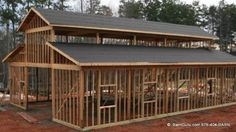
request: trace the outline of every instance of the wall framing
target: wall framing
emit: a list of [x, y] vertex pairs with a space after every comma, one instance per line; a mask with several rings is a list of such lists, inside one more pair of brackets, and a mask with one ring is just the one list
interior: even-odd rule
[[51, 25], [38, 13], [33, 8], [34, 13], [28, 15], [31, 19], [25, 19], [26, 23], [21, 25], [25, 33], [25, 41], [23, 46], [12, 53], [5, 59], [9, 64], [9, 72], [11, 102], [14, 105], [24, 109], [28, 109], [28, 102], [47, 101], [52, 101], [52, 119], [54, 121], [79, 130], [88, 130], [146, 120], [164, 117], [179, 114], [236, 104], [236, 62], [231, 62], [223, 63], [219, 62], [215, 63], [175, 63], [171, 64], [165, 63], [156, 64], [148, 63], [121, 63], [117, 64], [113, 63], [80, 63], [55, 47], [47, 42], [64, 42], [69, 43], [79, 39], [86, 39], [97, 44], [105, 44], [109, 41], [120, 42], [127, 45], [136, 45], [187, 48], [194, 48], [194, 43], [204, 47], [210, 48], [214, 38], [198, 38], [198, 36], [174, 36], [170, 34], [158, 34], [129, 31], [122, 33], [118, 31], [110, 29], [107, 30], [98, 28], [94, 29], [90, 27], [73, 27], [65, 25]]

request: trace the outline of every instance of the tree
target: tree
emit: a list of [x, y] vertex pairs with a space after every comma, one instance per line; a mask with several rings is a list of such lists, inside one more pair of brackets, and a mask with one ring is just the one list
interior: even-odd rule
[[120, 3], [119, 10], [118, 12], [120, 17], [134, 18], [138, 19], [142, 19], [144, 17], [144, 13], [143, 12], [144, 6], [142, 2], [140, 0], [136, 2], [135, 0], [131, 0], [129, 1], [125, 0], [121, 0]]
[[69, 8], [71, 6], [67, 5], [66, 6], [66, 2], [68, 2], [68, 0], [57, 0], [57, 2], [52, 5], [54, 5], [54, 9], [57, 10], [62, 10], [63, 11]]
[[217, 30], [218, 16], [217, 18], [218, 13], [217, 8], [216, 6], [211, 6], [208, 8], [208, 12], [206, 12], [207, 17], [206, 20], [207, 25], [206, 23], [206, 28], [210, 34], [211, 33], [212, 35], [216, 35], [215, 34]]
[[[11, 49], [15, 47], [16, 45], [16, 26], [19, 22], [20, 20], [19, 16], [21, 12], [18, 9], [23, 2], [21, 1], [23, 0], [5, 0], [0, 4], [2, 4], [1, 7], [2, 7], [0, 13], [1, 11], [1, 19], [3, 24], [6, 25], [6, 32], [8, 37], [6, 38], [9, 38], [7, 42], [9, 47], [9, 49]], [[10, 40], [10, 33], [12, 33], [12, 43]], [[10, 32], [10, 25], [11, 27], [12, 32]]]
[[174, 0], [163, 0], [162, 7], [159, 17], [159, 19], [163, 22], [167, 22], [179, 24], [192, 25], [196, 25], [196, 21], [197, 21], [195, 13], [195, 11], [192, 5], [186, 4], [181, 3], [183, 2], [178, 3]]
[[97, 13], [98, 15], [111, 16], [113, 15], [111, 8], [107, 6], [103, 5], [99, 8], [99, 9]]
[[[23, 5], [27, 10], [28, 11], [29, 11], [31, 7], [44, 8], [52, 8], [53, 7], [53, 3], [52, 0], [23, 0]], [[25, 9], [24, 12], [26, 12]]]
[[10, 42], [9, 44], [10, 38], [9, 36], [10, 32], [10, 19], [11, 15], [10, 12], [9, 14], [10, 10], [8, 5], [7, 8], [4, 8], [5, 3], [1, 3], [1, 12], [0, 10], [1, 24], [3, 26], [5, 26], [6, 32], [6, 42], [4, 43], [7, 43], [7, 51], [10, 51]]
[[205, 28], [207, 24], [207, 18], [208, 14], [209, 10], [208, 12], [208, 7], [205, 5], [204, 4], [202, 5], [199, 4], [199, 1], [193, 1], [192, 6], [194, 10], [195, 14], [196, 21], [196, 25], [200, 26], [201, 27]]
[[219, 20], [218, 21], [218, 25], [219, 27], [217, 29], [217, 35], [220, 39], [220, 44], [226, 45], [230, 40], [229, 41], [230, 33], [230, 27], [231, 23], [230, 20], [230, 16], [229, 11], [230, 13], [230, 8], [228, 6], [225, 2], [224, 0], [223, 0], [219, 2], [218, 11], [218, 16], [217, 16]]
[[97, 14], [100, 8], [100, 0], [87, 0], [87, 5], [88, 5], [86, 9], [86, 12], [89, 14]]
[[160, 21], [159, 16], [161, 9], [161, 2], [158, 0], [144, 0], [144, 15], [146, 19], [146, 20], [153, 21]]

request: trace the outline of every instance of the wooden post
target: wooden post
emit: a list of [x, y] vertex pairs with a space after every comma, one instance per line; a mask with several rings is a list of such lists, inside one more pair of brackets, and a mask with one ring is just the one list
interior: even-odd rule
[[84, 114], [83, 116], [84, 112], [83, 113], [84, 109], [84, 71], [81, 69], [79, 72], [79, 85], [80, 83], [79, 91], [80, 105], [79, 104], [80, 110], [79, 108], [80, 114], [80, 127], [83, 128], [84, 126], [84, 118], [83, 120]]
[[130, 108], [131, 102], [131, 70], [129, 70], [128, 73], [128, 99], [127, 104], [128, 102], [127, 109], [128, 119], [130, 119], [130, 112], [131, 106]]
[[142, 79], [141, 90], [142, 94], [141, 95], [141, 116], [143, 119], [144, 115], [144, 88], [145, 76], [145, 72], [143, 68], [142, 73]]
[[164, 38], [164, 47], [167, 47], [167, 38]]
[[101, 70], [99, 70], [98, 77], [98, 81], [97, 92], [96, 90], [97, 94], [97, 125], [100, 125], [100, 115], [101, 117], [100, 112], [100, 96], [101, 98], [100, 94], [100, 90], [101, 86], [100, 88], [101, 84]]
[[[118, 107], [117, 109], [118, 105], [118, 101], [117, 103], [118, 99], [118, 72], [116, 69], [115, 74], [115, 82], [116, 86], [115, 95], [115, 113], [114, 122], [117, 122], [117, 115], [118, 117], [117, 113]], [[109, 119], [110, 119], [110, 118], [109, 117]]]
[[208, 49], [212, 49], [213, 41], [208, 41]]
[[176, 84], [177, 88], [176, 93], [177, 98], [176, 96], [177, 102], [177, 107], [176, 110], [177, 108], [176, 112], [179, 112], [179, 89], [180, 75], [181, 71], [179, 67], [177, 70], [177, 77]]
[[99, 33], [96, 33], [96, 44], [100, 44], [100, 38]]
[[25, 58], [25, 63], [29, 62], [28, 61], [28, 51], [27, 38], [27, 32], [25, 35], [25, 40], [24, 41], [25, 45], [24, 43], [25, 47], [25, 52], [24, 50], [25, 54], [25, 56], [24, 60]]
[[[52, 84], [51, 82], [52, 87], [51, 85], [52, 91], [51, 89], [52, 97], [52, 117], [55, 118], [55, 106], [56, 108], [55, 103], [55, 69], [54, 71], [53, 66], [51, 69], [51, 80]], [[50, 54], [50, 59], [51, 65], [55, 64], [54, 63], [54, 52], [52, 48]]]
[[168, 106], [169, 102], [168, 104], [169, 100], [169, 98], [168, 100], [169, 96], [168, 91], [169, 93], [168, 88], [169, 81], [168, 83], [169, 79], [169, 69], [165, 69], [165, 84], [164, 88], [166, 93], [165, 98], [165, 113], [168, 113]]
[[[56, 102], [55, 91], [55, 71], [53, 67], [51, 69], [51, 77], [52, 81], [51, 79], [52, 85], [52, 91], [51, 89], [52, 97], [52, 117], [55, 118], [56, 116], [55, 112], [56, 113], [55, 107], [56, 109], [55, 100]], [[55, 42], [56, 41], [55, 34], [54, 30], [52, 30], [54, 29], [50, 30], [50, 40], [51, 42]], [[54, 60], [55, 54], [54, 56], [54, 51], [52, 48], [50, 51], [50, 62], [52, 66], [54, 64]]]
[[132, 45], [134, 43], [132, 41], [134, 40], [130, 39], [129, 41], [129, 45]]
[[[25, 84], [24, 88], [25, 87], [24, 91], [25, 89], [24, 93], [25, 97], [25, 109], [28, 109], [28, 69], [29, 68], [25, 67], [24, 72], [25, 76], [24, 74], [25, 79], [25, 83], [24, 86]], [[27, 62], [28, 58], [27, 60], [28, 55], [27, 52], [28, 54], [27, 50], [28, 48], [26, 42], [27, 44], [27, 33], [25, 36], [25, 41], [24, 39], [25, 43], [24, 46], [25, 44], [25, 51], [24, 52], [25, 56], [24, 57], [25, 65], [27, 65], [28, 60]]]
[[24, 99], [25, 103], [24, 101], [25, 105], [25, 108], [27, 111], [28, 107], [28, 68], [26, 67], [25, 66], [24, 71], [25, 82], [24, 87], [24, 93], [25, 99], [24, 97], [25, 101]]
[[50, 41], [53, 42], [57, 41], [56, 40], [55, 32], [52, 28], [51, 32], [51, 36], [49, 37], [51, 37]]
[[133, 45], [137, 45], [137, 41], [136, 36], [135, 34], [133, 37]]

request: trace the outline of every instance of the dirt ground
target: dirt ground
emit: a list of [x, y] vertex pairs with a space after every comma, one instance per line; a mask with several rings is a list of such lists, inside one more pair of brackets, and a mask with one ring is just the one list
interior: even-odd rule
[[[183, 131], [186, 132], [206, 132], [204, 131], [213, 132], [236, 132], [236, 105], [227, 107], [220, 108], [198, 112], [180, 115], [159, 119], [130, 124], [126, 125], [118, 126], [96, 130], [93, 131], [98, 132], [108, 132], [112, 131], [119, 132], [146, 132], [144, 131], [151, 132], [173, 132]], [[74, 130], [51, 121], [51, 116], [50, 103], [43, 103], [39, 103], [36, 105], [30, 105], [30, 110], [27, 111], [27, 113], [37, 119], [39, 121], [36, 123], [29, 123], [16, 113], [24, 110], [22, 110], [17, 108], [10, 105], [6, 105], [2, 107], [0, 105], [0, 131], [3, 132], [27, 132], [25, 131], [36, 132], [40, 131], [47, 132], [72, 132], [76, 130]], [[219, 126], [213, 126], [217, 124]]]

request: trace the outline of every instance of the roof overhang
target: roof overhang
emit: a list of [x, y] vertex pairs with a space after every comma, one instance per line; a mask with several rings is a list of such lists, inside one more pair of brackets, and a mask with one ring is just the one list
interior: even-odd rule
[[191, 35], [179, 34], [172, 33], [158, 32], [151, 32], [145, 31], [135, 30], [121, 29], [111, 28], [95, 27], [83, 26], [67, 25], [55, 24], [51, 24], [51, 26], [56, 27], [63, 27], [70, 28], [87, 29], [93, 30], [110, 31], [120, 32], [133, 33], [146, 34], [155, 35], [172, 36], [179, 37], [194, 38], [198, 39], [211, 40], [217, 40], [220, 38], [216, 37], [212, 37], [200, 36]]
[[103, 66], [107, 67], [120, 66], [133, 66], [131, 67], [138, 66], [196, 66], [213, 65], [218, 65], [216, 66], [223, 65], [236, 65], [236, 62], [219, 62], [203, 63], [197, 63], [189, 62], [173, 63], [154, 63], [144, 62], [130, 63], [124, 62], [120, 62], [118, 63], [80, 63], [80, 66], [85, 67], [99, 67]]

